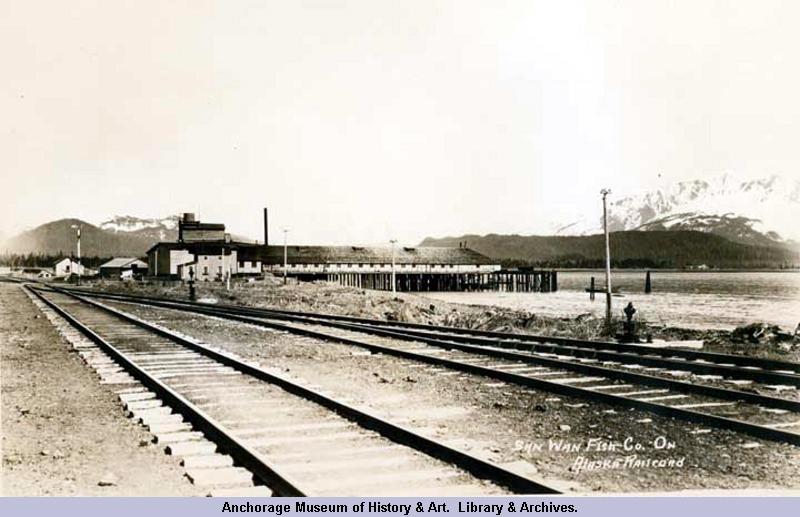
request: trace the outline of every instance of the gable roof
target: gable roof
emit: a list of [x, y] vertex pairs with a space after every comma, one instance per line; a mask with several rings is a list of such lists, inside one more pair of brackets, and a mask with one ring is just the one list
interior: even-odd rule
[[[287, 246], [288, 261], [293, 264], [390, 264], [392, 260], [392, 248], [388, 246], [361, 247], [357, 246]], [[283, 264], [284, 247], [280, 245], [267, 246], [249, 243], [236, 242], [206, 241], [204, 242], [160, 242], [152, 246], [148, 251], [148, 255], [157, 250], [164, 251], [182, 249], [197, 255], [214, 255], [227, 254], [236, 249], [239, 260], [261, 260], [266, 264]], [[395, 263], [401, 264], [496, 265], [497, 261], [468, 248], [440, 247], [396, 247], [395, 252]]]
[[[392, 260], [392, 247], [324, 246], [288, 246], [286, 251], [290, 263], [338, 264], [347, 263], [390, 264]], [[491, 259], [473, 250], [466, 248], [438, 247], [397, 247], [394, 252], [396, 264], [442, 264], [465, 265], [487, 265], [497, 263]], [[264, 255], [266, 263], [283, 263], [284, 246], [267, 246]]]
[[36, 267], [26, 266], [21, 269], [22, 274], [23, 273], [32, 273], [51, 272], [53, 271], [49, 268], [43, 267]]
[[119, 258], [114, 258], [103, 264], [99, 266], [100, 269], [105, 268], [119, 268], [130, 267], [134, 265], [138, 268], [146, 268], [148, 264], [136, 258], [126, 257], [117, 257]]
[[78, 262], [70, 257], [65, 257], [58, 260], [52, 264], [54, 267], [61, 263], [65, 261], [69, 261], [73, 264], [78, 264]]

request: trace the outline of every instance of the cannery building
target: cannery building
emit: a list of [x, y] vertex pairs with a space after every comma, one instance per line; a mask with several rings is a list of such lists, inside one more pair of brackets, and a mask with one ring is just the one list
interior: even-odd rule
[[[489, 273], [499, 270], [500, 266], [487, 257], [473, 250], [466, 248], [432, 247], [398, 247], [393, 250], [390, 246], [380, 247], [334, 246], [287, 246], [286, 250], [288, 273], [295, 275], [310, 274], [365, 273], [390, 273], [393, 269], [397, 273], [420, 273], [437, 274], [460, 273]], [[267, 246], [264, 255], [265, 268], [269, 271], [283, 272], [284, 246]]]
[[555, 272], [524, 270], [505, 270], [494, 260], [463, 245], [458, 247], [329, 246], [269, 245], [267, 209], [264, 209], [264, 244], [236, 242], [226, 233], [224, 224], [199, 222], [192, 214], [184, 214], [180, 221], [177, 242], [160, 242], [148, 250], [149, 277], [188, 280], [191, 276], [200, 281], [222, 281], [232, 276], [257, 275], [266, 272], [306, 281], [321, 280], [370, 289], [409, 291], [452, 291], [494, 289], [528, 291], [549, 291], [558, 289]]
[[197, 281], [223, 281], [229, 276], [260, 274], [262, 270], [261, 245], [233, 241], [225, 231], [225, 224], [199, 222], [192, 213], [185, 213], [178, 222], [178, 242], [158, 242], [147, 251], [148, 259], [148, 275], [154, 277], [187, 280], [193, 275]]

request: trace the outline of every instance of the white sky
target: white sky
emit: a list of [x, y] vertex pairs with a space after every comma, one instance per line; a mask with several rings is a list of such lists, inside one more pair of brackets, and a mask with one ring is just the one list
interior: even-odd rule
[[466, 1], [237, 1], [0, 1], [0, 108], [1, 234], [9, 234], [61, 217], [78, 217], [96, 223], [116, 214], [150, 217], [195, 210], [203, 221], [225, 222], [231, 232], [261, 238], [261, 207], [270, 207], [273, 237], [288, 225], [292, 243], [378, 243], [393, 237], [412, 244], [424, 237], [465, 233], [546, 233], [552, 224], [600, 207], [598, 191], [605, 185], [620, 193], [725, 170], [747, 176], [798, 175], [800, 122], [800, 1]]

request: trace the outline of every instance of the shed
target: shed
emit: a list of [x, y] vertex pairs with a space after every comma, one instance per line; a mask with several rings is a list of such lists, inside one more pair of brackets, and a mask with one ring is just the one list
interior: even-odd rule
[[101, 277], [112, 278], [121, 278], [124, 272], [128, 276], [130, 275], [145, 274], [148, 267], [147, 263], [136, 258], [128, 257], [118, 257], [110, 260], [99, 267], [99, 273]]

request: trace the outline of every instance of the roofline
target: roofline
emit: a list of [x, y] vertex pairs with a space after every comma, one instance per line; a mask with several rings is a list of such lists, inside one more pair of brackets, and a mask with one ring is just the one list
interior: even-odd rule
[[144, 264], [147, 263], [138, 258], [118, 257], [121, 259], [129, 259], [120, 265], [109, 266], [109, 264], [115, 260], [119, 259], [117, 258], [113, 258], [105, 263], [98, 266], [98, 269], [105, 267], [124, 267], [129, 265], [134, 262], [140, 262]]

